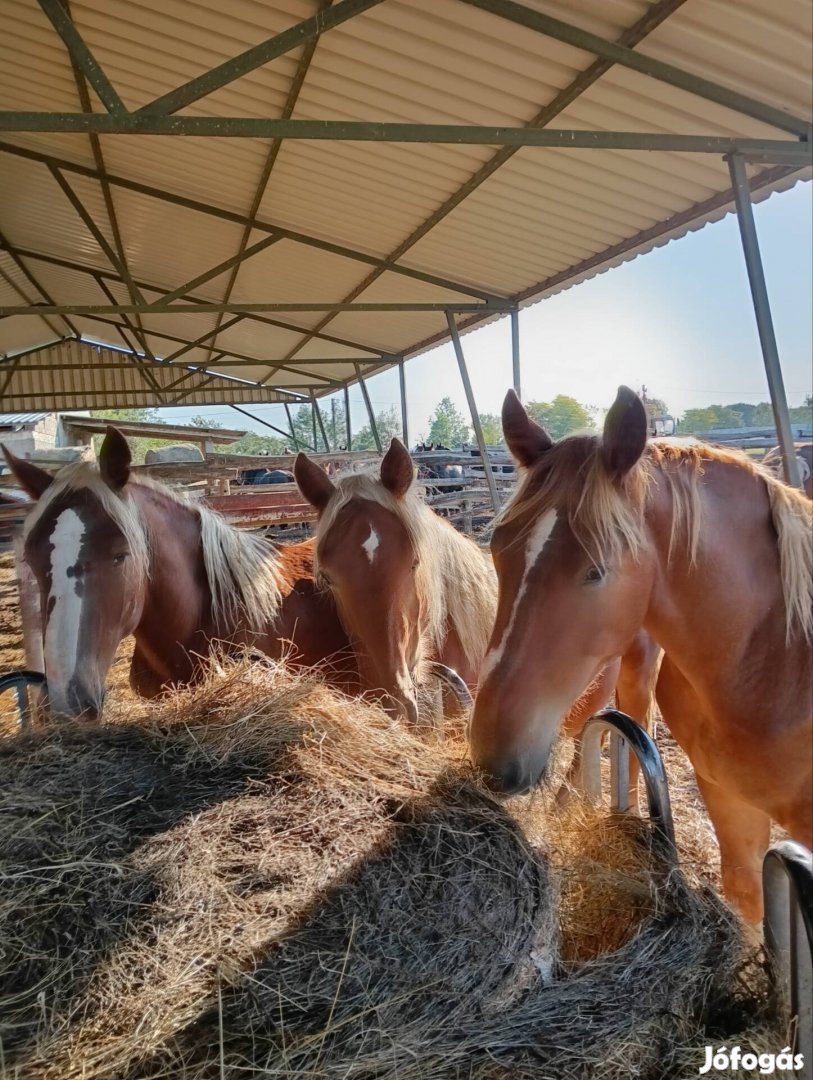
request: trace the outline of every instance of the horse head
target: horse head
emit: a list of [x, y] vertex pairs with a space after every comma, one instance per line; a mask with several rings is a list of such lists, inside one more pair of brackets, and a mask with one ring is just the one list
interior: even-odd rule
[[135, 629], [143, 608], [148, 568], [148, 550], [145, 532], [127, 491], [131, 459], [126, 439], [114, 428], [109, 426], [99, 454], [99, 470], [84, 462], [69, 465], [54, 476], [2, 448], [10, 470], [37, 505], [30, 513], [24, 531], [24, 552], [40, 590], [45, 671], [50, 710], [55, 717], [99, 719], [103, 705], [106, 677], [121, 639]]
[[607, 417], [603, 436], [572, 436], [555, 444], [547, 432], [530, 418], [512, 390], [502, 406], [505, 441], [523, 472], [515, 495], [494, 529], [491, 548], [499, 584], [497, 616], [482, 671], [470, 732], [473, 758], [506, 793], [528, 789], [544, 774], [560, 722], [610, 660], [624, 653], [642, 624], [650, 564], [635, 559], [626, 545], [615, 542], [603, 525], [596, 530], [594, 518], [623, 497], [625, 478], [643, 454], [647, 436], [647, 416], [636, 395], [623, 386]]
[[301, 492], [320, 514], [317, 535], [317, 568], [321, 580], [330, 588], [346, 631], [356, 650], [363, 689], [384, 693], [387, 710], [412, 722], [418, 721], [414, 674], [421, 656], [422, 594], [419, 578], [419, 555], [408, 524], [415, 469], [407, 449], [395, 438], [380, 466], [380, 475], [352, 474], [333, 482], [320, 467], [301, 452], [295, 461], [295, 476]]

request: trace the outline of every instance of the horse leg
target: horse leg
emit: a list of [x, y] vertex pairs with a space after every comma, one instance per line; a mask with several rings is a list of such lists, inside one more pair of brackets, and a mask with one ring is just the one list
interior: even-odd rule
[[770, 841], [770, 817], [765, 812], [738, 799], [719, 786], [697, 775], [698, 784], [718, 839], [720, 850], [723, 891], [727, 899], [741, 914], [745, 922], [751, 925], [758, 924], [763, 914], [762, 891], [762, 861]]
[[[632, 718], [651, 736], [654, 723], [655, 703], [654, 694], [661, 652], [660, 648], [645, 631], [639, 631], [632, 645], [622, 657], [616, 688], [616, 705], [619, 710]], [[629, 764], [629, 779], [628, 800], [631, 813], [638, 813], [638, 785], [640, 769], [636, 755], [631, 754]]]

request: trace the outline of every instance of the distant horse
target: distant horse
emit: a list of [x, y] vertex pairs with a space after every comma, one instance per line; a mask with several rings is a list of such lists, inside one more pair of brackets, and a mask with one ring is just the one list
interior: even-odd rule
[[131, 477], [128, 442], [110, 426], [99, 453], [99, 464], [75, 463], [53, 476], [4, 449], [7, 462], [22, 486], [38, 503], [28, 516], [24, 536], [25, 554], [39, 585], [43, 622], [45, 670], [50, 708], [56, 716], [99, 718], [102, 709], [106, 677], [121, 639], [132, 633], [136, 639], [130, 674], [131, 687], [142, 696], [154, 697], [171, 685], [192, 682], [202, 674], [202, 661], [215, 645], [228, 649], [250, 647], [274, 657], [287, 656], [298, 666], [330, 662], [339, 685], [354, 684], [353, 654], [330, 597], [316, 589], [313, 571], [313, 541], [281, 547], [228, 525], [218, 514], [183, 500], [158, 481]]
[[423, 659], [434, 659], [455, 669], [472, 689], [476, 684], [496, 610], [496, 581], [490, 560], [478, 547], [430, 509], [414, 484], [415, 470], [410, 454], [399, 440], [394, 439], [377, 472], [354, 472], [332, 481], [321, 468], [301, 452], [295, 462], [295, 475], [302, 494], [318, 511], [316, 566], [320, 579], [329, 587], [357, 656], [363, 687], [386, 693], [391, 711], [413, 722], [417, 719], [415, 685]]
[[507, 443], [527, 471], [493, 535], [492, 548], [500, 584], [498, 613], [471, 725], [472, 756], [507, 792], [530, 788], [544, 771], [562, 712], [609, 658], [623, 652], [641, 626], [666, 650], [657, 685], [657, 700], [669, 729], [690, 758], [719, 841], [725, 892], [749, 922], [761, 914], [760, 869], [773, 820], [808, 847], [813, 846], [813, 712], [813, 504], [742, 454], [699, 444], [689, 446], [647, 441], [647, 416], [638, 396], [623, 386], [607, 417], [603, 436], [572, 436], [554, 444], [509, 391], [502, 413]]
[[[808, 498], [813, 499], [813, 444], [807, 443], [796, 447], [796, 455], [803, 489]], [[783, 462], [781, 448], [777, 446], [768, 452], [761, 463], [781, 478], [784, 478]]]

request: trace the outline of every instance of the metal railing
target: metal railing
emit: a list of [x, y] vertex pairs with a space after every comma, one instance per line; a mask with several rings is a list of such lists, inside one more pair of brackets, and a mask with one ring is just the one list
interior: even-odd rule
[[29, 688], [34, 687], [43, 687], [45, 683], [45, 677], [42, 673], [23, 669], [10, 672], [0, 677], [0, 695], [13, 690], [16, 694], [20, 725], [22, 730], [29, 726], [31, 718], [31, 703], [29, 697]]
[[773, 970], [794, 1025], [794, 1052], [804, 1057], [803, 1071], [798, 1074], [808, 1080], [813, 1077], [813, 854], [798, 842], [786, 840], [777, 843], [768, 850], [763, 861], [764, 933], [765, 948], [772, 962]]
[[674, 829], [667, 779], [661, 756], [654, 741], [642, 727], [625, 714], [608, 708], [587, 721], [581, 736], [580, 782], [584, 793], [593, 800], [600, 801], [602, 797], [601, 752], [603, 735], [610, 733], [610, 776], [611, 806], [614, 811], [625, 812], [630, 809], [629, 789], [630, 753], [634, 754], [644, 779], [650, 820], [654, 832], [660, 836], [675, 862], [677, 857]]

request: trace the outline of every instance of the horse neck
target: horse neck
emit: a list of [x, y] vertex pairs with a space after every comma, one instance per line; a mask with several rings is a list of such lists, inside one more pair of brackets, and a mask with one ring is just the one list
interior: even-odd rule
[[[779, 555], [769, 495], [764, 480], [747, 469], [709, 459], [698, 482], [700, 518], [697, 524], [697, 544], [693, 559], [690, 550], [691, 521], [686, 521], [672, 537], [676, 497], [674, 485], [658, 475], [645, 513], [656, 561], [653, 590], [644, 626], [683, 672], [691, 671], [693, 682], [725, 682], [746, 658], [756, 668], [785, 652], [786, 620]], [[690, 468], [688, 464], [671, 468]]]
[[207, 582], [201, 544], [201, 528], [198, 514], [159, 490], [134, 484], [130, 492], [150, 537], [151, 566], [141, 619], [134, 633], [138, 653], [160, 675], [182, 677], [176, 669], [191, 665], [190, 651], [200, 651], [202, 641], [215, 633], [211, 613], [211, 593]]

